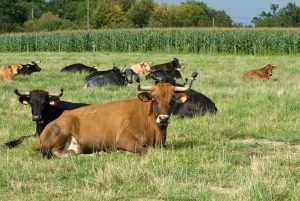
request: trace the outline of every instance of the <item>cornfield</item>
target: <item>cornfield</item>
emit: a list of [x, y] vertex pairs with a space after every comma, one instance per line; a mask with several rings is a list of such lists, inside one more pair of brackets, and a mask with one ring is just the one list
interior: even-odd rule
[[171, 28], [163, 29], [127, 29], [79, 31], [66, 31], [50, 32], [28, 33], [0, 34], [0, 52], [10, 52], [55, 51], [74, 52], [97, 51], [130, 52], [138, 51], [143, 52], [153, 51], [164, 52], [204, 53], [224, 53], [254, 55], [275, 55], [300, 54], [300, 29], [263, 29], [211, 28], [183, 28], [179, 29]]

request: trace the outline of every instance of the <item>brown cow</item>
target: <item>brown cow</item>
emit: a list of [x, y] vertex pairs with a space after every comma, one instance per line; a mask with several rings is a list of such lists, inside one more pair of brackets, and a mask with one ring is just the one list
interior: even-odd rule
[[270, 76], [272, 76], [272, 72], [273, 68], [276, 68], [276, 66], [271, 64], [268, 64], [266, 65], [262, 68], [257, 69], [246, 72], [243, 77], [245, 79], [257, 79], [255, 78], [260, 79], [269, 79]]
[[10, 80], [14, 78], [18, 73], [18, 68], [19, 70], [22, 66], [18, 64], [11, 64], [10, 66], [6, 67], [1, 67], [0, 70], [0, 80]]
[[131, 68], [135, 73], [140, 74], [145, 74], [149, 72], [150, 70], [150, 66], [151, 62], [147, 61], [143, 61], [142, 63], [132, 65]]
[[192, 78], [188, 87], [175, 87], [168, 83], [159, 83], [154, 86], [141, 86], [138, 83], [138, 90], [144, 91], [138, 94], [138, 98], [125, 100], [114, 101], [102, 104], [92, 105], [70, 111], [66, 111], [57, 119], [48, 124], [43, 131], [40, 137], [40, 150], [42, 154], [48, 158], [52, 156], [57, 157], [64, 157], [76, 154], [86, 154], [101, 151], [118, 149], [136, 153], [143, 154], [147, 152], [147, 147], [151, 146], [156, 147], [161, 147], [165, 145], [166, 137], [166, 133], [172, 106], [175, 100], [183, 101], [187, 98], [185, 91], [191, 88], [192, 82]]

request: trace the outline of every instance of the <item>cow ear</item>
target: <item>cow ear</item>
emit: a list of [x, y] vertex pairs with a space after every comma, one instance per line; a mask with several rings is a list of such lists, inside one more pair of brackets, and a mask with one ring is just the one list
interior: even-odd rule
[[27, 96], [23, 96], [25, 95], [19, 97], [19, 102], [25, 105], [28, 105], [29, 103], [29, 97]]
[[187, 94], [183, 92], [181, 92], [177, 93], [179, 92], [175, 93], [175, 97], [176, 101], [183, 103], [186, 102], [186, 101], [188, 97], [188, 95]]
[[146, 102], [150, 101], [152, 97], [150, 93], [146, 92], [142, 92], [138, 94], [138, 97], [141, 101]]
[[54, 96], [53, 96], [49, 98], [49, 104], [52, 105], [56, 105], [59, 100], [60, 102], [60, 99], [58, 97]]

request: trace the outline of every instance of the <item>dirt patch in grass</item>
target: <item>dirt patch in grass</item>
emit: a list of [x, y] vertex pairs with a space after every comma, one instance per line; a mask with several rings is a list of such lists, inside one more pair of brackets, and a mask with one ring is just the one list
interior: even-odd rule
[[231, 142], [237, 143], [248, 144], [260, 144], [264, 145], [279, 146], [287, 146], [293, 149], [300, 151], [300, 145], [291, 145], [288, 143], [286, 143], [278, 141], [273, 140], [261, 139], [245, 138], [247, 139], [237, 140], [232, 140]]
[[218, 186], [211, 186], [210, 189], [215, 192], [217, 193], [224, 194], [235, 194], [241, 192], [242, 189], [240, 188], [226, 188]]

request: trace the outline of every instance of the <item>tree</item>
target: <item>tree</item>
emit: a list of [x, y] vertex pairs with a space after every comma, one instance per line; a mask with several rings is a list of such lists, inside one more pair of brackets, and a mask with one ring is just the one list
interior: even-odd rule
[[58, 15], [58, 17], [66, 19], [73, 21], [77, 20], [77, 14], [78, 4], [79, 4], [84, 0], [49, 0], [47, 4], [47, 6], [48, 10], [54, 14]]
[[137, 0], [136, 3], [134, 3], [128, 11], [127, 14], [127, 18], [132, 22], [134, 26], [140, 27], [144, 27], [148, 25], [150, 17], [154, 10], [156, 6], [154, 0]]
[[113, 4], [111, 3], [107, 0], [100, 0], [97, 5], [96, 9], [93, 11], [92, 18], [92, 24], [94, 27], [95, 28], [106, 27], [110, 27], [118, 25], [119, 26], [125, 21], [124, 14], [119, 5]]
[[119, 5], [124, 12], [128, 11], [133, 4], [134, 4], [136, 0], [111, 0], [112, 2], [113, 3]]
[[231, 18], [223, 11], [217, 11], [213, 9], [207, 7], [207, 5], [203, 3], [191, 0], [185, 2], [180, 5], [170, 5], [164, 4], [157, 6], [154, 10], [150, 20], [150, 26], [169, 27], [182, 27], [199, 26], [203, 27], [204, 26], [212, 26], [214, 21], [216, 26], [231, 26], [232, 22]]
[[0, 3], [0, 32], [6, 32], [17, 31], [21, 29], [22, 24], [26, 21], [28, 16], [28, 12], [24, 6], [22, 6], [22, 4], [21, 0], [1, 0]]
[[279, 4], [271, 4], [271, 10], [274, 17], [276, 14], [277, 9], [279, 8]]
[[279, 8], [278, 4], [271, 4], [270, 8], [272, 12], [267, 12], [263, 11], [259, 16], [260, 17], [254, 17], [251, 22], [255, 24], [255, 26], [260, 27], [299, 27], [300, 25], [300, 8], [295, 4], [297, 3], [288, 3], [288, 5], [287, 6], [280, 9]]
[[24, 27], [25, 31], [52, 31], [62, 29], [74, 28], [74, 25], [68, 20], [59, 18], [58, 16], [50, 12], [46, 12], [48, 13], [44, 13], [39, 19], [26, 21], [24, 24]]

